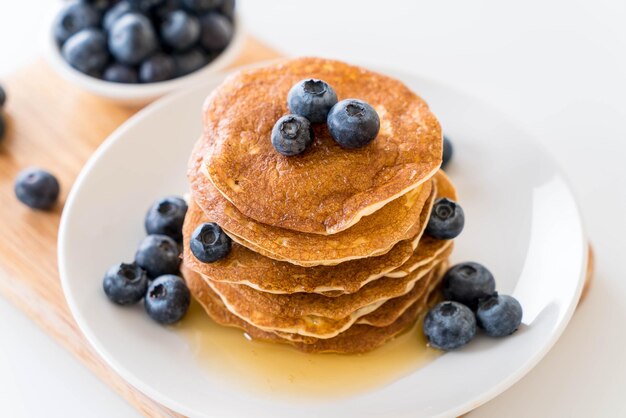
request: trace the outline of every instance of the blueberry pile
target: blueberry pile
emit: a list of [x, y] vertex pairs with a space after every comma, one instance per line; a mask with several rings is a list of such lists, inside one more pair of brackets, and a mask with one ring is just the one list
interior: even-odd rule
[[288, 108], [291, 113], [280, 118], [273, 127], [271, 135], [272, 144], [277, 151], [286, 156], [294, 156], [302, 153], [313, 143], [314, 135], [312, 124], [326, 123], [332, 138], [343, 148], [352, 149], [363, 147], [375, 139], [379, 131], [380, 125], [379, 117], [375, 110], [366, 102], [356, 99], [348, 99], [339, 101], [335, 92], [329, 84], [321, 80], [315, 79], [306, 79], [300, 81], [290, 89], [287, 99]]
[[515, 333], [522, 321], [522, 307], [516, 299], [507, 295], [500, 295], [495, 291], [496, 287], [495, 280], [491, 272], [480, 264], [473, 262], [466, 262], [454, 266], [447, 271], [443, 279], [443, 291], [446, 301], [439, 303], [429, 311], [424, 320], [423, 330], [431, 346], [443, 350], [455, 350], [469, 343], [475, 336], [478, 328], [483, 329], [485, 334], [491, 337], [502, 337]]
[[104, 276], [103, 287], [105, 293], [111, 301], [119, 305], [134, 305], [143, 299], [145, 310], [152, 319], [161, 324], [172, 324], [180, 320], [188, 310], [191, 300], [191, 296], [185, 282], [180, 275], [182, 227], [188, 204], [181, 198], [171, 196], [157, 200], [149, 209], [145, 218], [145, 228], [148, 235], [140, 243], [132, 263], [120, 263], [111, 267]]
[[66, 3], [54, 22], [53, 32], [64, 59], [75, 69], [90, 76], [108, 81], [122, 83], [149, 83], [163, 81], [183, 76], [193, 72], [208, 64], [224, 50], [231, 41], [234, 31], [233, 26], [234, 0], [73, 0]]
[[14, 185], [14, 191], [18, 200], [32, 209], [41, 210], [49, 210], [53, 208], [57, 201], [60, 193], [60, 186], [58, 181], [55, 176], [48, 172], [39, 168], [31, 167], [20, 172], [17, 176]]

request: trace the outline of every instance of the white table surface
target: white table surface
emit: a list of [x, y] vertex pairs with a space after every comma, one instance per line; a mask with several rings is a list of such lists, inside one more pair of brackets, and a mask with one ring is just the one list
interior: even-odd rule
[[[626, 3], [622, 0], [582, 0], [505, 2], [496, 0], [401, 1], [329, 0], [305, 1], [242, 1], [240, 8], [249, 31], [280, 50], [293, 55], [319, 55], [391, 66], [425, 75], [446, 82], [497, 106], [538, 138], [560, 163], [580, 202], [597, 257], [595, 285], [556, 346], [534, 370], [505, 393], [469, 414], [478, 417], [626, 416], [624, 397], [626, 386], [626, 276], [620, 266], [626, 246], [626, 77]], [[0, 298], [0, 415], [14, 417], [132, 417], [138, 414], [11, 305]], [[0, 78], [37, 56], [40, 33], [36, 29], [50, 0], [0, 1]]]

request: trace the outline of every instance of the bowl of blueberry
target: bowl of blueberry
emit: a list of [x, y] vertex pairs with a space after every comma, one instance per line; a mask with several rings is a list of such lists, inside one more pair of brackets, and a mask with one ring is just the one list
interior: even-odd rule
[[222, 70], [232, 62], [240, 51], [243, 39], [241, 25], [235, 13], [235, 0], [71, 0], [62, 2], [52, 15], [50, 29], [46, 34], [46, 50], [49, 61], [56, 71], [67, 80], [96, 95], [129, 105], [145, 104], [167, 93], [190, 86], [205, 79], [207, 74]]

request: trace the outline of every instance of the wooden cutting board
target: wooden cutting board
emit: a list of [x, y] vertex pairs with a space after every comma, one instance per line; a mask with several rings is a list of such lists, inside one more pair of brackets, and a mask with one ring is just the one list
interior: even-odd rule
[[[44, 61], [38, 61], [1, 81], [7, 91], [8, 98], [5, 113], [7, 131], [4, 140], [0, 145], [0, 230], [4, 238], [0, 242], [0, 293], [30, 317], [42, 328], [143, 414], [152, 417], [173, 417], [179, 415], [151, 400], [128, 384], [106, 365], [86, 341], [71, 315], [62, 292], [57, 269], [57, 233], [64, 199], [83, 165], [106, 137], [139, 109], [120, 106], [82, 91], [58, 77]], [[58, 177], [62, 188], [61, 203], [51, 212], [34, 212], [18, 202], [14, 196], [13, 183], [18, 171], [33, 165], [47, 169]], [[252, 39], [248, 39], [233, 67], [278, 57], [279, 53]]]

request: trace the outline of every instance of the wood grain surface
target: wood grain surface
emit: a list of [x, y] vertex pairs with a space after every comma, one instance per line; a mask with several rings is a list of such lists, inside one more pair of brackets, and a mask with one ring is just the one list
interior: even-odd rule
[[[64, 200], [84, 163], [107, 136], [139, 109], [120, 106], [82, 91], [58, 77], [44, 61], [38, 61], [3, 81], [8, 97], [5, 113], [7, 131], [4, 140], [0, 145], [0, 230], [5, 238], [0, 241], [0, 293], [26, 314], [99, 377], [108, 384], [143, 414], [152, 417], [174, 417], [179, 415], [153, 401], [129, 385], [104, 363], [87, 342], [72, 318], [62, 292], [57, 270], [57, 233]], [[53, 172], [61, 182], [62, 193], [60, 202], [52, 212], [35, 212], [19, 203], [14, 196], [13, 181], [18, 172], [27, 166], [37, 166]], [[278, 53], [250, 37], [233, 67], [279, 57]]]

